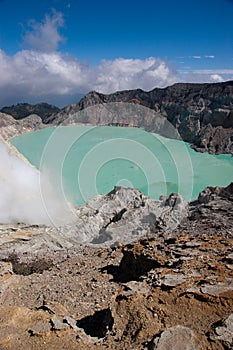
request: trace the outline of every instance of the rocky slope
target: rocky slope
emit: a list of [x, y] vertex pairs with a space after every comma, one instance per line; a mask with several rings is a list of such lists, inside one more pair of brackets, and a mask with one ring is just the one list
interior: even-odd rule
[[[62, 123], [66, 120], [71, 123], [86, 123], [94, 125], [114, 125], [133, 126], [140, 127], [152, 132], [159, 132], [165, 136], [171, 136], [167, 132], [166, 128], [158, 128], [156, 121], [157, 118], [168, 120], [177, 131], [183, 140], [191, 143], [196, 150], [201, 151], [207, 151], [211, 153], [233, 153], [233, 81], [211, 84], [178, 84], [162, 89], [157, 88], [149, 92], [140, 90], [124, 91], [118, 92], [108, 95], [101, 94], [94, 91], [86, 95], [78, 104], [70, 105], [59, 112], [44, 119], [44, 123], [52, 123], [57, 124]], [[80, 112], [95, 105], [111, 104], [116, 102], [125, 103], [130, 103], [146, 107], [157, 114], [151, 113], [144, 109], [144, 113], [139, 113], [135, 108], [135, 113], [117, 115], [109, 111], [108, 107], [100, 114], [95, 112], [90, 114]]]
[[41, 119], [38, 115], [31, 115], [25, 118], [20, 120], [16, 120], [10, 115], [4, 113], [0, 113], [0, 136], [4, 138], [3, 139], [7, 141], [11, 138], [18, 135], [28, 132], [38, 130], [43, 128], [47, 126], [41, 122], [43, 121]]
[[49, 117], [51, 114], [58, 113], [60, 109], [57, 107], [46, 103], [42, 103], [34, 105], [33, 105], [26, 103], [19, 103], [21, 104], [14, 105], [7, 107], [8, 106], [4, 107], [0, 110], [0, 113], [3, 113], [11, 115], [14, 119], [19, 120], [27, 117], [33, 114], [35, 114], [39, 116], [42, 120]]
[[[49, 349], [53, 350], [68, 349], [133, 349], [182, 350], [186, 349], [201, 350], [230, 350], [233, 346], [233, 260], [232, 250], [233, 208], [233, 184], [225, 188], [208, 188], [202, 192], [197, 200], [185, 206], [178, 196], [168, 198], [165, 206], [170, 212], [185, 207], [179, 225], [168, 229], [168, 218], [157, 213], [157, 217], [145, 215], [142, 198], [148, 208], [147, 199], [137, 191], [117, 188], [107, 196], [99, 197], [83, 211], [83, 220], [94, 220], [96, 216], [110, 226], [109, 231], [117, 228], [120, 236], [123, 229], [133, 232], [133, 228], [138, 227], [139, 223], [133, 213], [140, 211], [142, 215], [140, 223], [144, 229], [139, 240], [129, 244], [117, 243], [106, 240], [104, 244], [79, 244], [75, 238], [80, 228], [76, 225], [76, 233], [69, 227], [58, 230], [54, 228], [22, 225], [0, 225], [0, 275], [1, 283], [0, 306], [0, 349]], [[111, 216], [117, 203], [116, 214], [121, 207], [128, 209], [120, 215]]]

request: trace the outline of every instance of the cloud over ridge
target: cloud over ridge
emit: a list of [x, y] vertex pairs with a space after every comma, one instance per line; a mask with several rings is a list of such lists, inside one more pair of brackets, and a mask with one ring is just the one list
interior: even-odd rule
[[0, 51], [0, 73], [1, 77], [0, 84], [1, 98], [7, 97], [11, 92], [11, 95], [17, 97], [18, 94], [31, 95], [38, 95], [55, 94], [59, 95], [68, 94], [72, 94], [79, 92], [84, 93], [93, 90], [105, 93], [110, 93], [119, 90], [139, 88], [146, 90], [153, 89], [155, 86], [164, 87], [178, 81], [178, 77], [175, 72], [171, 69], [167, 63], [158, 58], [151, 57], [144, 60], [118, 58], [112, 61], [108, 60], [103, 60], [98, 66], [92, 67], [84, 64], [73, 57], [62, 54], [56, 51], [50, 52], [43, 52], [32, 50], [23, 50], [10, 57], [4, 51]]

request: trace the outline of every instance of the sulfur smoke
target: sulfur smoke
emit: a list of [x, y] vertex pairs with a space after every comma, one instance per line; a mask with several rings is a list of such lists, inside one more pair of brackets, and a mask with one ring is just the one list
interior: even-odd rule
[[[56, 191], [52, 186], [48, 176], [43, 176], [43, 178], [38, 170], [32, 166], [24, 159], [18, 155], [16, 150], [0, 140], [0, 223], [5, 224], [15, 223], [36, 224], [41, 224], [59, 226], [71, 222], [74, 218], [71, 206], [60, 198], [57, 198]], [[46, 192], [46, 198], [43, 196]]]

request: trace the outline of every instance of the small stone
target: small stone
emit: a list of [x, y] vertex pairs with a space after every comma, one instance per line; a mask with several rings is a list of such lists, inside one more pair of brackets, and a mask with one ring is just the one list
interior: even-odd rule
[[231, 270], [233, 270], [233, 264], [226, 264], [226, 267]]
[[42, 309], [49, 312], [51, 314], [55, 314], [59, 316], [64, 317], [68, 313], [66, 308], [64, 306], [57, 302], [53, 301], [49, 302], [44, 302], [43, 306], [40, 308]]
[[225, 281], [225, 282], [213, 285], [205, 285], [200, 288], [202, 289], [200, 289], [203, 294], [208, 294], [208, 295], [217, 297], [218, 296], [226, 297], [231, 295], [233, 291], [233, 280], [231, 279], [229, 279]]
[[233, 253], [230, 254], [226, 256], [226, 260], [230, 263], [233, 263]]
[[190, 241], [186, 243], [185, 246], [186, 247], [190, 248], [197, 247], [198, 247], [202, 244], [199, 242], [194, 241]]
[[41, 336], [48, 335], [51, 330], [51, 325], [48, 323], [39, 323], [41, 324], [37, 324], [30, 329], [29, 332], [32, 336]]
[[149, 292], [149, 289], [145, 286], [143, 282], [130, 281], [130, 282], [123, 284], [123, 285], [126, 290], [123, 293], [124, 296], [126, 292], [127, 294], [127, 291], [130, 291], [132, 295], [133, 294], [136, 293], [145, 294]]
[[191, 350], [196, 350], [201, 349], [196, 346], [198, 345], [194, 343], [195, 339], [193, 331], [190, 328], [178, 325], [167, 329], [162, 333], [160, 337], [156, 337], [154, 340], [152, 347], [153, 350], [186, 350], [184, 349]]
[[230, 314], [229, 316], [222, 321], [222, 326], [219, 326], [214, 329], [214, 334], [209, 337], [213, 340], [217, 340], [221, 341], [226, 344], [229, 345], [229, 344], [232, 345], [233, 339], [233, 314]]
[[53, 330], [60, 331], [68, 329], [68, 327], [69, 327], [67, 323], [63, 323], [63, 322], [56, 318], [51, 318], [50, 320], [53, 327]]
[[161, 279], [162, 285], [166, 286], [167, 287], [176, 287], [178, 285], [183, 284], [181, 283], [185, 282], [186, 278], [183, 274], [167, 274]]
[[76, 320], [69, 316], [66, 316], [63, 321], [64, 322], [68, 324], [72, 329], [77, 330], [78, 328], [76, 324], [77, 323]]
[[221, 336], [226, 332], [226, 328], [224, 327], [217, 327], [215, 330], [216, 335]]

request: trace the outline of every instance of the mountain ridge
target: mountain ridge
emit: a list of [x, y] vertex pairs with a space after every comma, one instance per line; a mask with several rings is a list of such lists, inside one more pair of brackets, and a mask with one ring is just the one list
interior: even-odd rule
[[52, 114], [56, 112], [56, 113], [60, 111], [60, 108], [57, 107], [53, 105], [44, 102], [33, 105], [28, 103], [19, 103], [15, 105], [7, 106], [4, 107], [0, 109], [0, 112], [3, 113], [11, 115], [15, 120], [20, 120], [25, 118], [33, 114], [35, 114], [39, 116], [42, 120]]
[[[108, 114], [102, 116], [101, 123], [98, 118], [84, 118], [77, 116], [78, 113], [89, 107], [99, 104], [113, 103], [120, 102], [137, 104], [149, 108], [161, 116], [166, 118], [169, 123], [177, 130], [183, 140], [190, 143], [197, 151], [213, 153], [217, 154], [222, 153], [233, 153], [233, 81], [218, 83], [211, 84], [207, 83], [202, 84], [182, 83], [178, 83], [165, 88], [156, 88], [148, 92], [144, 91], [140, 89], [119, 91], [111, 94], [106, 95], [95, 91], [90, 92], [76, 104], [73, 104], [64, 108], [59, 112], [44, 119], [45, 123], [57, 125], [76, 114], [76, 122], [81, 123], [94, 125], [112, 125], [114, 124]], [[125, 120], [123, 124], [143, 128], [148, 131], [152, 132], [156, 132], [154, 125], [155, 120], [152, 113], [151, 120], [144, 121], [139, 118]], [[163, 136], [168, 136], [164, 133]]]
[[[87, 93], [78, 103], [69, 105], [61, 109], [57, 107], [46, 104], [33, 105], [22, 104], [17, 108], [26, 107], [26, 116], [28, 117], [28, 109], [41, 118], [43, 127], [55, 125], [67, 124], [83, 124], [96, 126], [101, 125], [132, 126], [142, 128], [150, 132], [157, 132], [164, 136], [171, 137], [166, 131], [166, 127], [158, 129], [157, 117], [171, 125], [183, 141], [189, 142], [196, 151], [217, 154], [228, 153], [233, 154], [233, 81], [219, 83], [179, 83], [163, 88], [156, 88], [148, 92], [140, 89], [119, 91], [109, 94], [105, 94], [94, 91]], [[153, 111], [153, 113], [148, 112], [146, 116], [134, 115], [130, 117], [110, 115], [108, 110], [102, 112], [101, 117], [95, 116], [88, 116], [81, 112], [88, 108], [99, 104], [101, 106], [118, 102], [139, 105]], [[14, 116], [17, 111], [12, 106], [7, 109], [6, 107], [0, 111], [6, 113], [11, 114], [16, 119], [25, 119], [20, 115]], [[37, 113], [36, 106], [46, 107], [44, 112]]]

